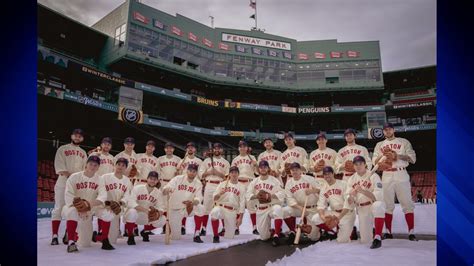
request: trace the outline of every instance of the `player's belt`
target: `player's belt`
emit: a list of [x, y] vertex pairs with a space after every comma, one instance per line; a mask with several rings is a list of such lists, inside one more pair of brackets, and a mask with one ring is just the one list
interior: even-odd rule
[[238, 182], [245, 183], [250, 182], [250, 180], [248, 179], [238, 179]]
[[351, 176], [355, 173], [344, 173], [344, 176]]
[[407, 168], [403, 167], [399, 167], [401, 168], [391, 168], [383, 171], [385, 172], [385, 171], [389, 172], [393, 172], [405, 170]]
[[264, 206], [260, 206], [259, 205], [258, 210], [265, 210], [274, 205], [270, 204], [269, 204]]
[[366, 206], [372, 204], [372, 202], [370, 201], [367, 202], [361, 203], [360, 202], [359, 206]]
[[340, 210], [333, 210], [336, 212], [341, 213], [342, 211], [342, 209], [338, 209]]
[[315, 177], [320, 178], [324, 178], [324, 176], [322, 175], [318, 175]]
[[218, 205], [222, 207], [233, 211], [235, 209], [233, 207], [221, 204]]
[[171, 179], [160, 179], [163, 181], [167, 182], [171, 181]]
[[209, 183], [214, 184], [220, 184], [220, 181], [208, 180], [210, 181], [206, 181]]
[[135, 183], [138, 182], [143, 183], [147, 183], [147, 180], [137, 179], [135, 179]]
[[308, 209], [315, 208], [318, 206], [316, 205], [310, 205], [306, 207]]

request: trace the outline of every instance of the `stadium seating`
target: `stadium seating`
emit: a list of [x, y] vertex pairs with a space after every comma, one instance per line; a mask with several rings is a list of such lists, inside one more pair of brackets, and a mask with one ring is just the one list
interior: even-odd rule
[[40, 202], [50, 202], [54, 201], [54, 189], [55, 183], [58, 177], [59, 176], [55, 173], [53, 161], [42, 160], [38, 162], [38, 167], [37, 165], [38, 170], [37, 189], [37, 200]]
[[436, 172], [430, 172], [414, 172], [410, 173], [411, 178], [412, 192], [412, 197], [414, 201], [419, 201], [417, 194], [419, 190], [421, 193], [423, 202], [432, 202], [436, 200]]

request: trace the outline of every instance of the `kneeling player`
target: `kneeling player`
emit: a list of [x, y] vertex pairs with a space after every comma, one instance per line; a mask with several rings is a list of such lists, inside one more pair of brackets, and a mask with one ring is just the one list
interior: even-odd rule
[[320, 228], [325, 230], [327, 233], [324, 238], [333, 240], [336, 236], [332, 234], [334, 228], [337, 227], [337, 242], [343, 243], [346, 242], [350, 242], [350, 238], [355, 219], [355, 212], [348, 206], [347, 197], [348, 197], [345, 193], [347, 187], [345, 181], [335, 179], [334, 175], [334, 171], [332, 167], [328, 166], [322, 169], [324, 179], [326, 182], [322, 185], [317, 205], [318, 213], [313, 216], [311, 220], [315, 224]]
[[155, 171], [148, 172], [147, 184], [141, 184], [137, 185], [132, 189], [130, 197], [128, 201], [128, 208], [125, 214], [125, 227], [127, 231], [128, 238], [127, 245], [135, 245], [135, 243], [133, 231], [137, 224], [144, 225], [144, 229], [141, 233], [144, 242], [149, 242], [149, 233], [155, 228], [163, 226], [165, 224], [165, 220], [163, 216], [164, 208], [164, 198], [161, 191], [159, 189], [160, 184], [159, 181], [159, 174]]
[[275, 177], [269, 175], [270, 169], [267, 161], [261, 161], [259, 164], [259, 177], [254, 179], [249, 185], [246, 195], [247, 201], [256, 199], [258, 200], [257, 211], [257, 229], [260, 235], [261, 240], [266, 240], [271, 237], [271, 233], [270, 229], [271, 225], [271, 219], [274, 219], [275, 229], [273, 233], [272, 246], [279, 246], [279, 235], [281, 231], [283, 220], [283, 210], [280, 204], [284, 201], [285, 195], [284, 190], [282, 189], [280, 181]]
[[361, 239], [361, 243], [368, 243], [372, 237], [372, 230], [375, 226], [375, 235], [370, 249], [382, 247], [381, 236], [384, 225], [385, 211], [385, 204], [383, 200], [383, 195], [382, 184], [379, 176], [375, 172], [371, 176], [367, 176], [371, 173], [367, 169], [365, 158], [361, 156], [355, 156], [353, 162], [356, 172], [354, 175], [349, 178], [347, 185], [346, 193], [348, 196], [348, 203], [354, 208], [353, 202], [355, 205], [359, 218], [359, 227]]
[[163, 187], [163, 195], [168, 196], [169, 194], [169, 206], [167, 214], [169, 220], [171, 232], [171, 239], [178, 240], [181, 236], [181, 223], [183, 218], [186, 217], [194, 216], [195, 220], [195, 235], [193, 241], [199, 243], [203, 243], [199, 236], [200, 232], [201, 224], [202, 223], [199, 215], [202, 215], [203, 208], [201, 202], [203, 198], [202, 193], [202, 184], [197, 177], [198, 166], [194, 164], [189, 164], [186, 173], [175, 177], [167, 184]]
[[214, 195], [215, 207], [211, 210], [210, 214], [213, 232], [214, 235], [213, 240], [214, 243], [219, 243], [219, 235], [218, 231], [219, 223], [219, 219], [224, 219], [224, 238], [234, 238], [236, 228], [237, 228], [241, 225], [245, 208], [245, 189], [244, 185], [240, 184], [238, 180], [239, 176], [239, 168], [236, 166], [232, 166], [229, 171], [229, 180], [221, 182], [217, 187]]
[[68, 242], [67, 252], [77, 252], [78, 250], [76, 244], [76, 230], [79, 226], [79, 244], [82, 246], [89, 246], [92, 235], [92, 216], [97, 206], [102, 205], [101, 201], [96, 200], [99, 193], [99, 177], [97, 173], [100, 163], [100, 158], [97, 156], [90, 156], [87, 161], [84, 171], [74, 173], [66, 180], [65, 201], [65, 205], [63, 208], [63, 216], [66, 217], [67, 225], [66, 223], [69, 244]]

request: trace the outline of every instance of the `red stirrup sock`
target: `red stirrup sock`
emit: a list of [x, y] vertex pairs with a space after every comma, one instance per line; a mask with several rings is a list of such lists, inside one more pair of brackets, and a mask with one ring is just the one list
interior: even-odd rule
[[77, 221], [72, 220], [68, 220], [66, 224], [67, 235], [69, 240], [75, 240], [76, 238], [76, 231], [78, 223]]
[[54, 235], [58, 235], [59, 228], [60, 226], [60, 222], [62, 221], [58, 220], [52, 220], [52, 234]]
[[391, 229], [392, 231], [392, 224], [393, 214], [385, 213], [385, 226], [389, 234], [393, 233], [392, 232]]
[[213, 233], [214, 236], [218, 236], [219, 220], [217, 220], [211, 219], [211, 221]]
[[408, 227], [408, 231], [411, 232], [414, 228], [414, 213], [406, 213], [405, 216], [406, 222]]
[[375, 236], [379, 235], [381, 238], [383, 229], [385, 220], [384, 218], [375, 218], [374, 224], [375, 226]]
[[281, 234], [282, 223], [283, 225], [283, 220], [281, 219], [275, 219], [274, 222], [275, 228], [274, 235], [279, 236], [280, 232]]

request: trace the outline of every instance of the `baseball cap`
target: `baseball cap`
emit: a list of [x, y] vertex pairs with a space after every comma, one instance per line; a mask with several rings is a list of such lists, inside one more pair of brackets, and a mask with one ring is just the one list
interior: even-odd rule
[[290, 169], [298, 168], [299, 170], [301, 167], [301, 166], [298, 162], [294, 162], [290, 165]]
[[293, 139], [294, 138], [293, 134], [292, 134], [288, 132], [284, 134], [284, 139], [283, 137], [284, 141], [286, 138], [292, 138]]
[[358, 162], [362, 162], [366, 163], [366, 161], [364, 157], [362, 156], [357, 156], [353, 158], [353, 164], [356, 164]]
[[248, 146], [248, 143], [246, 141], [243, 140], [239, 141], [238, 147], [239, 145], [239, 147], [242, 146]]
[[149, 140], [148, 142], [147, 140], [146, 146], [150, 145], [155, 146], [155, 142], [153, 140]]
[[388, 122], [383, 125], [383, 129], [390, 128], [394, 128], [393, 124]]
[[127, 137], [126, 139], [125, 137], [124, 144], [128, 143], [133, 144], [135, 144], [135, 139], [131, 137]]
[[322, 171], [323, 171], [323, 174], [328, 173], [334, 173], [334, 171], [332, 167], [330, 166], [325, 166]]
[[165, 148], [168, 147], [173, 147], [174, 149], [174, 145], [172, 143], [168, 142], [166, 142], [164, 146]]
[[273, 142], [272, 138], [268, 137], [266, 137], [263, 139], [263, 143], [264, 142], [268, 140], [272, 141]]
[[159, 176], [158, 172], [154, 171], [150, 171], [148, 174], [148, 178], [153, 177], [158, 178]]
[[326, 135], [324, 134], [326, 133], [319, 133], [316, 138], [317, 141], [320, 137], [321, 138], [327, 139]]
[[188, 165], [187, 169], [190, 170], [197, 171], [198, 169], [198, 165], [196, 164], [188, 164]]
[[195, 143], [193, 142], [189, 142], [186, 144], [186, 148], [192, 146], [192, 147], [196, 147]]
[[344, 135], [345, 136], [348, 134], [352, 133], [353, 134], [356, 136], [356, 131], [354, 129], [350, 128], [349, 128], [345, 130]]
[[259, 168], [262, 167], [269, 167], [269, 163], [267, 161], [263, 160], [259, 162], [258, 166]]
[[84, 136], [84, 131], [82, 129], [77, 128], [76, 130], [75, 128], [72, 132], [73, 136], [75, 134], [80, 134], [78, 135]]
[[100, 158], [97, 156], [93, 155], [91, 156], [87, 159], [87, 163], [90, 162], [94, 162], [100, 165]]
[[214, 143], [213, 146], [215, 148], [222, 148], [222, 144], [220, 143]]
[[235, 172], [233, 171], [238, 172], [239, 172], [239, 168], [236, 166], [232, 166], [231, 168], [230, 166], [229, 172]]
[[128, 160], [127, 159], [122, 157], [122, 158], [117, 159], [116, 164], [120, 163], [124, 163], [126, 166], [127, 168], [128, 166]]
[[107, 143], [112, 144], [112, 139], [109, 137], [104, 137], [101, 142], [102, 143]]

